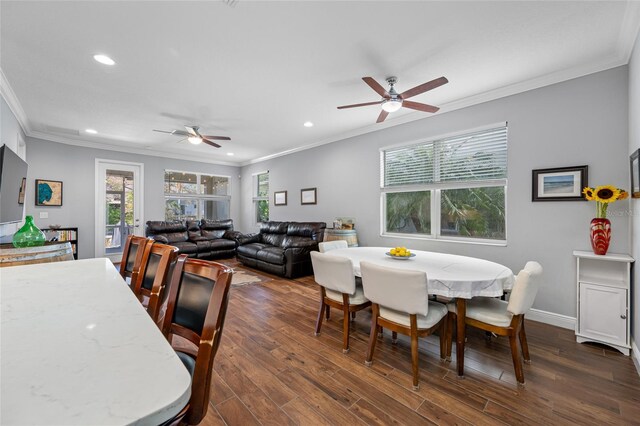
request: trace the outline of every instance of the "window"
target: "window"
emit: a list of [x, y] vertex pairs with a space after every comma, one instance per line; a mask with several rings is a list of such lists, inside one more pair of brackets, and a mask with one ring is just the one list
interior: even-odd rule
[[381, 182], [383, 225], [383, 233], [388, 236], [406, 236], [495, 242], [506, 241], [506, 217], [505, 213], [507, 176], [507, 126], [503, 126], [471, 133], [429, 141], [409, 146], [389, 148], [381, 150]]
[[197, 220], [202, 218], [214, 220], [228, 219], [230, 215], [229, 177], [165, 170], [164, 184], [165, 202], [165, 220]]
[[269, 173], [268, 172], [263, 172], [253, 175], [254, 183], [254, 195], [253, 199], [254, 205], [256, 223], [265, 222], [269, 220]]

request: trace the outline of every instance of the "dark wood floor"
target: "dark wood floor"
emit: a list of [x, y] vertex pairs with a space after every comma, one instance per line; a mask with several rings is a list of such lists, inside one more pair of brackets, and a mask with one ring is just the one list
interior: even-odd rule
[[486, 340], [483, 332], [470, 329], [465, 357], [466, 378], [460, 380], [455, 373], [455, 362], [440, 362], [437, 335], [420, 341], [420, 391], [411, 390], [410, 345], [402, 335], [397, 345], [392, 345], [388, 333], [377, 345], [373, 366], [369, 368], [363, 365], [369, 330], [370, 312], [358, 312], [351, 340], [351, 352], [344, 356], [341, 349], [342, 315], [335, 311], [318, 338], [313, 335], [318, 303], [318, 289], [311, 277], [295, 280], [275, 279], [262, 283], [232, 288], [230, 305], [220, 348], [215, 361], [210, 408], [202, 425], [302, 424], [306, 425], [327, 424], [492, 424], [640, 424], [640, 379], [631, 359], [603, 346], [575, 343], [574, 332], [527, 320], [527, 331], [532, 363], [524, 366], [526, 385], [520, 388], [516, 383], [508, 343], [503, 337]]

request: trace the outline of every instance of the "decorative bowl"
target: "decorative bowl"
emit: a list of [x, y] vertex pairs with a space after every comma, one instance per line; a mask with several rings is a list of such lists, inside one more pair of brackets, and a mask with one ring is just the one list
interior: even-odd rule
[[62, 227], [61, 225], [53, 224], [51, 225], [49, 225], [49, 229], [53, 230], [57, 230], [61, 228]]
[[389, 252], [387, 252], [384, 254], [394, 259], [401, 260], [407, 260], [411, 258], [416, 256], [416, 254], [412, 253], [408, 256], [399, 256], [393, 255]]

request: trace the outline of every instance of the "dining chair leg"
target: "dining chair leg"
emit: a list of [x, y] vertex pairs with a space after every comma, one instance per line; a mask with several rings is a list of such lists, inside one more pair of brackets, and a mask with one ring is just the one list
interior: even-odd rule
[[419, 390], [419, 366], [418, 345], [417, 322], [417, 317], [414, 313], [410, 315], [411, 331], [411, 350], [412, 366], [413, 386], [413, 390]]
[[393, 331], [392, 332], [392, 344], [397, 344], [397, 332]]
[[356, 313], [355, 311], [351, 313], [351, 320], [354, 321], [355, 321], [356, 317]]
[[456, 350], [456, 364], [458, 377], [464, 377], [464, 358], [465, 336], [466, 332], [465, 328], [466, 312], [466, 300], [462, 298], [456, 298]]
[[378, 333], [377, 338], [382, 339], [383, 337], [383, 327], [381, 326], [377, 326]]
[[511, 349], [513, 362], [516, 378], [519, 384], [524, 384], [524, 377], [523, 368], [520, 356], [518, 345], [518, 336], [515, 334], [509, 336], [509, 340]]
[[350, 322], [349, 301], [349, 297], [347, 294], [343, 294], [343, 353], [345, 354], [349, 352], [349, 342]]
[[446, 358], [447, 361], [451, 361], [452, 346], [453, 340], [453, 333], [455, 329], [456, 319], [456, 314], [452, 312], [449, 312], [446, 319], [447, 323], [447, 327]]
[[372, 366], [372, 360], [376, 344], [378, 327], [377, 322], [378, 321], [379, 309], [377, 304], [372, 304], [372, 309], [371, 326], [369, 342], [365, 362], [365, 366]]
[[530, 364], [531, 362], [530, 356], [528, 348], [527, 340], [526, 336], [525, 327], [524, 316], [521, 321], [521, 325], [519, 333], [520, 345], [521, 345], [524, 362]]
[[325, 314], [326, 314], [325, 319], [328, 321], [330, 318], [330, 311], [331, 307], [327, 305], [326, 307]]
[[442, 318], [439, 329], [440, 349], [440, 357], [442, 361], [445, 361], [447, 357], [447, 345], [448, 333], [447, 328], [448, 330], [447, 324], [448, 318]]
[[320, 299], [320, 304], [319, 311], [316, 323], [315, 335], [318, 336], [320, 333], [322, 325], [323, 319], [323, 317], [325, 313], [325, 309], [326, 309], [330, 308], [325, 304], [324, 300], [325, 298], [325, 292], [323, 287], [321, 288]]

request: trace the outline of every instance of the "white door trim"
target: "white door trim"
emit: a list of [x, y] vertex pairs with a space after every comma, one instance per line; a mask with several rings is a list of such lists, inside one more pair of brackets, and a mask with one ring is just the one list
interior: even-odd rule
[[[134, 174], [134, 206], [135, 210], [134, 215], [135, 219], [139, 219], [139, 227], [134, 229], [134, 234], [139, 235], [144, 235], [144, 163], [131, 162], [115, 160], [95, 158], [95, 225], [95, 257], [107, 257], [104, 252], [104, 233], [105, 213], [105, 199], [104, 194], [106, 190], [105, 181], [103, 169], [106, 173], [107, 165], [112, 165], [114, 170], [120, 167], [124, 170], [130, 169]], [[111, 259], [114, 262], [120, 261], [120, 257]]]

